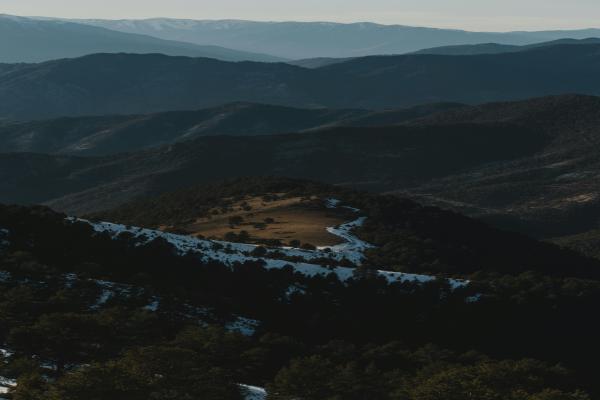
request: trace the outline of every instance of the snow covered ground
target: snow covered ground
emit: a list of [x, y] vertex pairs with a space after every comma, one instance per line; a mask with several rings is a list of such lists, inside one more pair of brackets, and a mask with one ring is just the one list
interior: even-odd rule
[[354, 229], [363, 225], [366, 220], [366, 217], [361, 217], [356, 220], [336, 227], [327, 227], [328, 232], [345, 240], [345, 243], [333, 246], [318, 248], [321, 250], [330, 249], [335, 254], [344, 254], [344, 257], [356, 265], [361, 265], [364, 260], [364, 254], [365, 250], [375, 247], [361, 240], [352, 234]]
[[[88, 222], [99, 233], [105, 232], [115, 237], [123, 233], [131, 234], [143, 244], [148, 243], [157, 238], [165, 239], [175, 247], [179, 254], [183, 255], [189, 252], [205, 254], [204, 260], [212, 259], [221, 261], [242, 262], [259, 246], [250, 244], [200, 239], [194, 237], [135, 227], [128, 227], [123, 225], [106, 222], [93, 223], [85, 220], [78, 220], [82, 222]], [[277, 258], [283, 256], [287, 257], [300, 258], [306, 261], [321, 259], [328, 259], [336, 261], [348, 260], [359, 266], [364, 258], [364, 250], [373, 246], [351, 235], [352, 230], [364, 223], [365, 219], [361, 217], [355, 221], [335, 227], [327, 228], [329, 232], [344, 239], [346, 243], [334, 246], [322, 247], [316, 250], [307, 250], [285, 247], [265, 247], [267, 253], [260, 258]]]
[[0, 377], [0, 394], [4, 394], [8, 393], [9, 389], [16, 386], [17, 382], [15, 380], [6, 378], [1, 376]]
[[0, 251], [1, 251], [7, 248], [10, 244], [10, 241], [9, 243], [8, 238], [10, 233], [7, 229], [1, 228], [0, 229]]
[[[162, 238], [172, 245], [179, 254], [194, 254], [206, 262], [214, 260], [229, 266], [239, 263], [263, 261], [265, 269], [282, 269], [287, 266], [291, 266], [295, 271], [309, 277], [335, 275], [340, 281], [344, 282], [354, 277], [355, 268], [343, 267], [329, 267], [309, 262], [321, 259], [328, 259], [340, 261], [346, 259], [359, 266], [364, 258], [364, 251], [372, 246], [353, 235], [353, 230], [365, 222], [366, 217], [360, 217], [354, 221], [335, 227], [328, 228], [329, 232], [342, 238], [345, 242], [339, 245], [320, 248], [316, 250], [306, 250], [291, 248], [266, 248], [266, 254], [259, 257], [252, 255], [257, 246], [250, 244], [237, 243], [200, 239], [190, 236], [169, 233], [150, 229], [128, 226], [106, 222], [92, 222], [84, 220], [71, 218], [70, 220], [84, 222], [90, 224], [96, 232], [110, 234], [113, 238], [125, 233], [137, 239], [140, 245], [146, 244], [158, 238]], [[380, 270], [375, 272], [390, 282], [430, 282], [435, 280], [436, 276], [410, 274]], [[449, 280], [450, 285], [454, 288], [466, 286], [469, 282], [457, 280]], [[339, 207], [339, 200], [329, 198], [326, 202], [327, 207], [332, 208]], [[303, 260], [293, 262], [282, 258], [282, 254], [286, 258], [295, 258]], [[356, 209], [349, 208], [355, 212], [360, 212]]]
[[[17, 383], [16, 380], [7, 378], [2, 376], [0, 376], [0, 395], [8, 393], [9, 389], [16, 386]], [[7, 349], [1, 348], [0, 349], [0, 356], [4, 358], [5, 357], [10, 357], [13, 353], [13, 352]], [[4, 398], [0, 397], [0, 400]]]
[[245, 400], [266, 400], [267, 396], [267, 393], [265, 389], [259, 387], [240, 384], [239, 386], [241, 387], [243, 391], [245, 396], [244, 397]]
[[[128, 233], [139, 240], [140, 245], [146, 244], [158, 238], [162, 238], [172, 245], [179, 254], [197, 254], [199, 258], [205, 261], [215, 260], [229, 266], [239, 263], [263, 261], [265, 269], [282, 269], [287, 266], [291, 266], [295, 271], [309, 277], [336, 275], [340, 281], [344, 282], [354, 277], [356, 269], [348, 267], [328, 267], [307, 262], [292, 262], [284, 259], [268, 258], [277, 256], [278, 251], [287, 256], [296, 256], [307, 255], [304, 259], [308, 261], [322, 258], [317, 255], [318, 251], [310, 251], [291, 249], [272, 248], [267, 255], [259, 257], [251, 256], [252, 251], [257, 247], [253, 245], [198, 239], [190, 236], [174, 234], [161, 231], [104, 222], [94, 223], [83, 220], [77, 221], [89, 223], [98, 233], [107, 233], [114, 237], [118, 236], [123, 233]], [[409, 281], [430, 282], [435, 280], [436, 276], [410, 274], [380, 270], [376, 272], [390, 282], [405, 282]], [[467, 282], [456, 280], [448, 280], [454, 288], [465, 286]]]
[[260, 321], [255, 320], [242, 317], [237, 317], [237, 319], [230, 323], [225, 326], [225, 329], [232, 332], [238, 332], [246, 336], [253, 336], [256, 330], [260, 324]]

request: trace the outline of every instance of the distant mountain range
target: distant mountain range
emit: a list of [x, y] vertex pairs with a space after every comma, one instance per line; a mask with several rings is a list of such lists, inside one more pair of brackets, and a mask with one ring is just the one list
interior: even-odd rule
[[[465, 45], [445, 46], [419, 50], [413, 54], [459, 55], [497, 54], [504, 53], [524, 51], [537, 48], [560, 45], [573, 45], [600, 44], [600, 38], [588, 38], [586, 39], [562, 39], [520, 46], [516, 45], [511, 45], [492, 43], [486, 43], [471, 45]], [[308, 59], [303, 62], [308, 64]]]
[[385, 56], [360, 58], [316, 69], [308, 69], [281, 63], [232, 63], [202, 58], [171, 57], [160, 55], [103, 54], [37, 64], [0, 64], [0, 118], [27, 119], [65, 116], [144, 113], [205, 108], [239, 101], [309, 108], [341, 108], [390, 109], [437, 102], [479, 103], [567, 93], [600, 94], [600, 44], [546, 46], [519, 52], [467, 56], [419, 55]]
[[210, 44], [254, 52], [265, 53], [291, 59], [300, 59], [322, 57], [330, 57], [339, 58], [386, 54], [402, 54], [433, 47], [456, 45], [491, 43], [514, 45], [524, 45], [566, 38], [581, 39], [600, 36], [600, 29], [592, 29], [564, 31], [514, 32], [505, 33], [483, 32], [472, 32], [457, 30], [362, 23], [347, 24], [324, 22], [260, 22], [235, 20], [207, 21], [184, 20], [159, 18], [146, 20], [78, 20], [78, 22], [124, 32], [148, 35], [162, 38], [199, 44]]
[[10, 16], [0, 14], [0, 63], [40, 62], [56, 59], [78, 57], [95, 53], [158, 53], [175, 56], [206, 57], [229, 61], [241, 61], [245, 60], [269, 62], [282, 60], [281, 58], [248, 52], [235, 50], [213, 45], [200, 45], [167, 40], [140, 34], [126, 33], [73, 22], [53, 20], [43, 20]]
[[302, 109], [250, 103], [236, 103], [218, 107], [194, 111], [178, 111], [143, 115], [75, 117], [27, 122], [0, 122], [0, 152], [32, 152], [89, 155], [102, 155], [139, 150], [211, 135], [252, 136], [285, 133], [295, 133], [335, 126], [380, 126], [396, 124], [433, 113], [462, 106], [454, 103], [442, 103], [388, 111], [317, 109]]

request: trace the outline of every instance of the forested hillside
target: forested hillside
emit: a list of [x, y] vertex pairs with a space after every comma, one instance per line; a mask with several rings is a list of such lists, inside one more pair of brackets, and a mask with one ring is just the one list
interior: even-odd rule
[[[232, 198], [250, 195], [317, 196], [325, 207], [354, 207], [346, 212], [367, 217], [364, 227], [355, 233], [373, 242], [367, 263], [348, 280], [299, 272], [292, 259], [289, 268], [271, 269], [269, 260], [231, 264], [184, 253], [171, 245], [178, 235], [150, 240], [134, 234], [113, 235], [88, 222], [71, 220], [44, 208], [4, 207], [0, 209], [2, 279], [0, 344], [5, 347], [0, 373], [7, 385], [18, 384], [8, 395], [15, 399], [78, 399], [81, 392], [98, 400], [108, 397], [193, 396], [209, 399], [239, 399], [247, 395], [240, 383], [268, 388], [268, 399], [332, 399], [341, 394], [347, 399], [447, 399], [449, 395], [460, 397], [465, 390], [502, 399], [587, 399], [599, 392], [592, 368], [598, 356], [595, 345], [598, 329], [591, 316], [600, 295], [594, 262], [534, 241], [499, 232], [463, 217], [388, 197], [368, 195], [314, 183], [264, 178], [187, 191], [157, 200], [151, 215], [172, 222], [188, 219], [208, 207], [224, 207]], [[396, 255], [394, 248], [412, 253], [413, 267], [443, 275], [452, 271], [431, 268], [430, 257], [462, 264], [460, 256], [481, 252], [490, 262], [461, 271], [471, 280], [457, 286], [443, 280], [387, 280], [371, 272], [370, 265]], [[135, 204], [140, 220], [153, 202]], [[494, 264], [491, 251], [506, 254], [504, 262]], [[328, 201], [339, 197], [339, 206]]]
[[453, 122], [486, 123], [493, 121], [502, 121], [539, 134], [541, 146], [534, 155], [470, 168], [457, 175], [436, 179], [408, 190], [420, 201], [438, 205], [483, 218], [507, 229], [518, 230], [537, 237], [549, 238], [580, 233], [594, 229], [598, 226], [598, 157], [596, 149], [600, 135], [600, 100], [596, 97], [565, 95], [518, 102], [495, 103], [455, 110], [425, 118], [415, 123], [429, 126], [446, 125]]
[[337, 126], [384, 126], [393, 125], [438, 112], [463, 107], [455, 103], [440, 103], [393, 110], [377, 111], [354, 109], [339, 110], [335, 109], [303, 109], [251, 103], [236, 103], [194, 111], [177, 111], [161, 113], [123, 116], [75, 117], [23, 122], [0, 122], [0, 152], [30, 152], [87, 155], [102, 155], [141, 150], [147, 148], [194, 139], [199, 137], [220, 135], [247, 136], [274, 134], [297, 133]]
[[0, 154], [0, 201], [46, 203], [57, 209], [79, 213], [111, 208], [132, 199], [185, 187], [193, 184], [213, 182], [220, 179], [248, 176], [273, 175], [316, 180], [324, 182], [357, 186], [379, 191], [414, 185], [489, 162], [515, 159], [533, 154], [544, 145], [546, 139], [537, 132], [531, 132], [522, 128], [500, 124], [482, 125], [476, 124], [423, 127], [398, 126], [394, 127], [352, 128], [339, 127], [296, 135], [283, 135], [244, 137], [212, 136], [138, 152], [104, 157], [81, 157], [17, 153]]

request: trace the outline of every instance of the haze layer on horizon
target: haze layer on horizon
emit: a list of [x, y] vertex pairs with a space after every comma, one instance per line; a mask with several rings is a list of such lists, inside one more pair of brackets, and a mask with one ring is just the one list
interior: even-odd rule
[[168, 1], [128, 0], [55, 0], [3, 0], [0, 4], [0, 13], [27, 16], [39, 16], [69, 18], [136, 19], [159, 17], [197, 19], [238, 19], [262, 21], [299, 21], [368, 22], [461, 29], [479, 31], [496, 31], [574, 29], [598, 27], [600, 18], [600, 2], [596, 0], [387, 0], [373, 0], [366, 2], [362, 0], [219, 0], [172, 0]]

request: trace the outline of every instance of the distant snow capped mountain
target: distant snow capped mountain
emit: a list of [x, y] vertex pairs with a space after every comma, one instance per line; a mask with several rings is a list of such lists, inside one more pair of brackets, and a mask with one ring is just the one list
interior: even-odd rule
[[[162, 39], [136, 33], [128, 33], [127, 30], [135, 30], [135, 21], [123, 21], [118, 30], [113, 30], [99, 26], [77, 23], [72, 21], [21, 17], [0, 14], [0, 63], [38, 62], [63, 58], [73, 58], [95, 53], [136, 53], [140, 54], [157, 53], [174, 56], [206, 57], [227, 61], [253, 61], [270, 62], [283, 60], [272, 56], [228, 49], [223, 47], [208, 45], [204, 46]], [[161, 24], [154, 24], [153, 29], [159, 29]]]
[[525, 45], [564, 38], [581, 39], [592, 37], [600, 37], [600, 29], [591, 29], [571, 31], [517, 32], [500, 33], [488, 32], [472, 32], [457, 30], [416, 27], [397, 25], [382, 25], [374, 23], [362, 22], [347, 24], [328, 22], [262, 22], [238, 20], [195, 20], [157, 18], [144, 20], [81, 20], [77, 22], [130, 33], [144, 34], [170, 40], [174, 40], [206, 45], [210, 44], [247, 51], [271, 54], [288, 59], [299, 59], [321, 57], [355, 57], [385, 54], [401, 54], [434, 47], [457, 45], [469, 45], [487, 43], [495, 43], [503, 45]]

